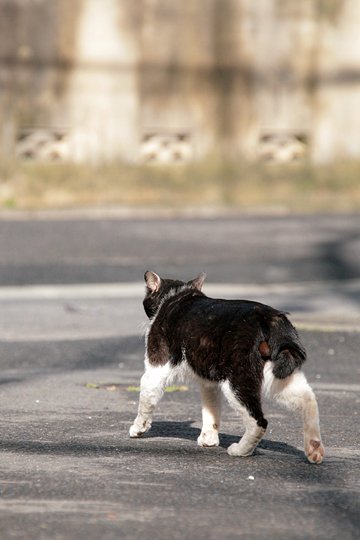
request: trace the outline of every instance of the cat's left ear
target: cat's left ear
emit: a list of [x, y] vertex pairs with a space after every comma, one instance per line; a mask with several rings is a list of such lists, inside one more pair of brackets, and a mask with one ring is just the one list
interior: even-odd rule
[[200, 291], [201, 291], [202, 288], [206, 277], [206, 273], [205, 272], [201, 272], [197, 277], [189, 282], [190, 285]]
[[144, 279], [148, 290], [153, 293], [158, 291], [160, 287], [161, 282], [161, 278], [154, 272], [150, 271], [146, 271], [144, 275]]

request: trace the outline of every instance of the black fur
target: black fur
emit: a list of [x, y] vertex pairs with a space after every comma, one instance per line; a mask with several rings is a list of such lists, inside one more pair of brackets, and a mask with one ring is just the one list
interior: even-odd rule
[[[238, 398], [246, 407], [261, 427], [266, 427], [267, 422], [263, 416], [261, 408], [261, 390], [264, 363], [270, 360], [274, 363], [273, 372], [275, 377], [282, 379], [288, 376], [306, 360], [306, 352], [301, 343], [297, 332], [284, 313], [261, 303], [244, 300], [232, 300], [212, 299], [203, 294], [196, 280], [188, 282], [161, 279], [159, 283], [148, 285], [146, 296], [143, 303], [145, 311], [152, 321], [147, 340], [147, 354], [151, 365], [162, 365], [169, 361], [174, 367], [184, 361], [184, 356], [194, 372], [204, 379], [220, 382], [228, 380]], [[144, 278], [148, 280], [148, 272]]]

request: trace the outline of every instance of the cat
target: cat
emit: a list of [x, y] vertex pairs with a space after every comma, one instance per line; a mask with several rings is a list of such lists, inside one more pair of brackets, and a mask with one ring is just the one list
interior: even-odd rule
[[140, 437], [150, 429], [154, 410], [162, 396], [166, 385], [176, 379], [183, 379], [190, 375], [196, 379], [200, 386], [202, 402], [202, 429], [197, 441], [201, 447], [219, 446], [221, 391], [225, 394], [230, 406], [242, 415], [246, 430], [238, 443], [231, 444], [226, 451], [232, 456], [250, 456], [265, 433], [268, 423], [263, 415], [261, 401], [262, 394], [271, 397], [284, 406], [302, 412], [304, 427], [304, 442], [305, 454], [309, 462], [318, 464], [323, 461], [324, 449], [321, 441], [318, 408], [316, 398], [301, 369], [307, 355], [296, 330], [284, 313], [261, 303], [244, 300], [209, 299], [202, 291], [206, 274], [202, 273], [189, 282], [160, 278], [155, 272], [147, 271], [145, 275], [146, 293], [143, 303], [144, 309], [150, 321], [146, 336], [145, 371], [141, 379], [138, 413], [129, 432], [130, 437]]

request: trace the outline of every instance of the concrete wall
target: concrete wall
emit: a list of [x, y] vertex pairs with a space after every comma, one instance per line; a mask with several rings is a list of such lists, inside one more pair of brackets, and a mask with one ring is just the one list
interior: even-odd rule
[[71, 159], [82, 161], [119, 158], [131, 162], [175, 162], [201, 158], [210, 154], [236, 155], [285, 161], [309, 155], [314, 161], [327, 162], [337, 158], [360, 158], [360, 3], [355, 0], [188, 0], [34, 0], [0, 0], [0, 151], [3, 156], [16, 151], [20, 157], [42, 159]]

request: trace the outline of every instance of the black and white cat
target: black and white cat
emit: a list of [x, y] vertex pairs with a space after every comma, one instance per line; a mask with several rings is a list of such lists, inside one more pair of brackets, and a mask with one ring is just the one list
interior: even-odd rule
[[263, 415], [261, 401], [262, 393], [289, 408], [298, 410], [303, 415], [305, 455], [311, 463], [321, 463], [324, 455], [324, 449], [321, 441], [317, 400], [301, 369], [306, 353], [297, 333], [285, 314], [261, 303], [242, 300], [226, 300], [209, 298], [201, 292], [206, 275], [202, 273], [192, 281], [186, 282], [161, 278], [148, 270], [145, 274], [146, 294], [143, 305], [150, 322], [146, 337], [145, 372], [141, 379], [140, 397], [137, 417], [130, 429], [130, 437], [140, 437], [150, 429], [154, 410], [163, 394], [166, 385], [175, 380], [193, 376], [201, 387], [203, 428], [197, 442], [201, 446], [211, 447], [219, 445], [220, 407], [221, 390], [225, 395], [230, 405], [243, 416], [246, 430], [239, 443], [232, 444], [226, 451], [232, 456], [250, 456], [264, 434], [268, 423]]

